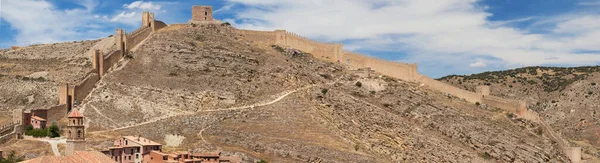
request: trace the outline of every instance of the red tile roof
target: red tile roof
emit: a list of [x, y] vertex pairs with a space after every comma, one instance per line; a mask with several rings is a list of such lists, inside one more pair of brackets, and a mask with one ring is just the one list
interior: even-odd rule
[[143, 146], [162, 146], [162, 144], [158, 143], [146, 138], [137, 136], [123, 136], [123, 138], [128, 139], [128, 140], [133, 142], [137, 144], [139, 144]]
[[40, 117], [36, 116], [32, 116], [31, 118], [39, 121], [46, 121], [46, 120]]
[[197, 157], [219, 157], [221, 152], [208, 152], [206, 153], [196, 153], [192, 154], [192, 156]]
[[83, 115], [82, 114], [78, 112], [78, 109], [74, 109], [68, 116], [70, 118], [83, 118]]
[[46, 156], [33, 159], [24, 161], [21, 163], [84, 163], [82, 162], [89, 163], [114, 163], [114, 160], [102, 153], [95, 151], [75, 151], [75, 153], [71, 156]]

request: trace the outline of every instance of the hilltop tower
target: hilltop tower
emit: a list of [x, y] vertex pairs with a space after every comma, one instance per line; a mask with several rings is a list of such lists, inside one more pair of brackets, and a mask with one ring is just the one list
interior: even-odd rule
[[149, 27], [153, 26], [151, 25], [154, 21], [154, 13], [151, 13], [147, 11], [144, 11], [142, 14], [142, 27]]
[[85, 132], [84, 117], [81, 113], [79, 113], [78, 109], [73, 109], [73, 110], [68, 116], [68, 121], [67, 128], [65, 132], [67, 137], [67, 145], [65, 155], [69, 156], [73, 155], [74, 151], [84, 151], [86, 148]]
[[218, 24], [222, 23], [221, 21], [217, 20], [214, 19], [213, 15], [213, 11], [212, 6], [193, 6], [192, 9], [192, 16], [191, 20], [188, 21], [188, 23], [193, 24]]
[[212, 11], [212, 6], [193, 6], [192, 9], [192, 20], [199, 21], [211, 21], [213, 20]]

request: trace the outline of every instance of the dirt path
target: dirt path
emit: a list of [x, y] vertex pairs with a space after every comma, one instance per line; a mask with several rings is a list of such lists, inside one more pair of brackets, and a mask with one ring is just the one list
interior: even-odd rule
[[[207, 112], [229, 111], [234, 110], [238, 110], [251, 108], [270, 105], [280, 101], [289, 95], [299, 91], [302, 90], [308, 89], [316, 86], [323, 85], [332, 85], [338, 82], [342, 79], [343, 76], [342, 76], [335, 81], [329, 83], [321, 84], [314, 84], [295, 89], [291, 90], [287, 90], [278, 94], [282, 94], [273, 100], [268, 102], [242, 106], [229, 108], [210, 110], [199, 111], [198, 113]], [[133, 125], [116, 128], [107, 130], [98, 131], [90, 132], [91, 133], [100, 133], [110, 131], [114, 131], [139, 126], [156, 122], [162, 120], [177, 116], [184, 115], [187, 113], [182, 113], [180, 114], [175, 114], [160, 118], [140, 123]]]

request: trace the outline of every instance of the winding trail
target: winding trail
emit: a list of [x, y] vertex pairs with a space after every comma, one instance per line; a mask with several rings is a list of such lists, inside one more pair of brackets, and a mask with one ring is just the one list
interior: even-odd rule
[[[292, 90], [288, 90], [280, 93], [278, 94], [283, 94], [272, 100], [268, 102], [267, 102], [255, 104], [236, 107], [226, 108], [221, 109], [209, 110], [198, 111], [197, 113], [208, 112], [229, 111], [235, 110], [239, 110], [257, 107], [270, 105], [280, 101], [289, 95], [299, 91], [322, 85], [332, 85], [340, 81], [343, 77], [343, 74], [342, 76], [333, 82], [321, 84], [313, 84], [306, 86], [298, 88]], [[173, 117], [183, 115], [185, 115], [185, 113], [181, 113], [179, 114], [175, 114], [140, 123], [134, 125], [126, 126], [112, 129], [90, 132], [88, 133], [101, 133], [111, 131], [115, 131], [133, 127], [141, 126], [144, 125], [167, 119]]]
[[211, 127], [211, 125], [210, 125], [207, 127], [202, 129], [198, 134], [198, 137], [199, 135], [201, 139], [204, 143], [208, 143], [204, 138], [202, 134], [204, 130], [205, 130]]

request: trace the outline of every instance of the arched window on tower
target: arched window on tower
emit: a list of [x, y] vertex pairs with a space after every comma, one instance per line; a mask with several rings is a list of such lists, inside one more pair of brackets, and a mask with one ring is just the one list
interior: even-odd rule
[[82, 134], [81, 136], [82, 133], [81, 130], [78, 130], [77, 134], [77, 138], [81, 138]]
[[208, 12], [205, 12], [205, 16], [209, 15], [208, 14]]

